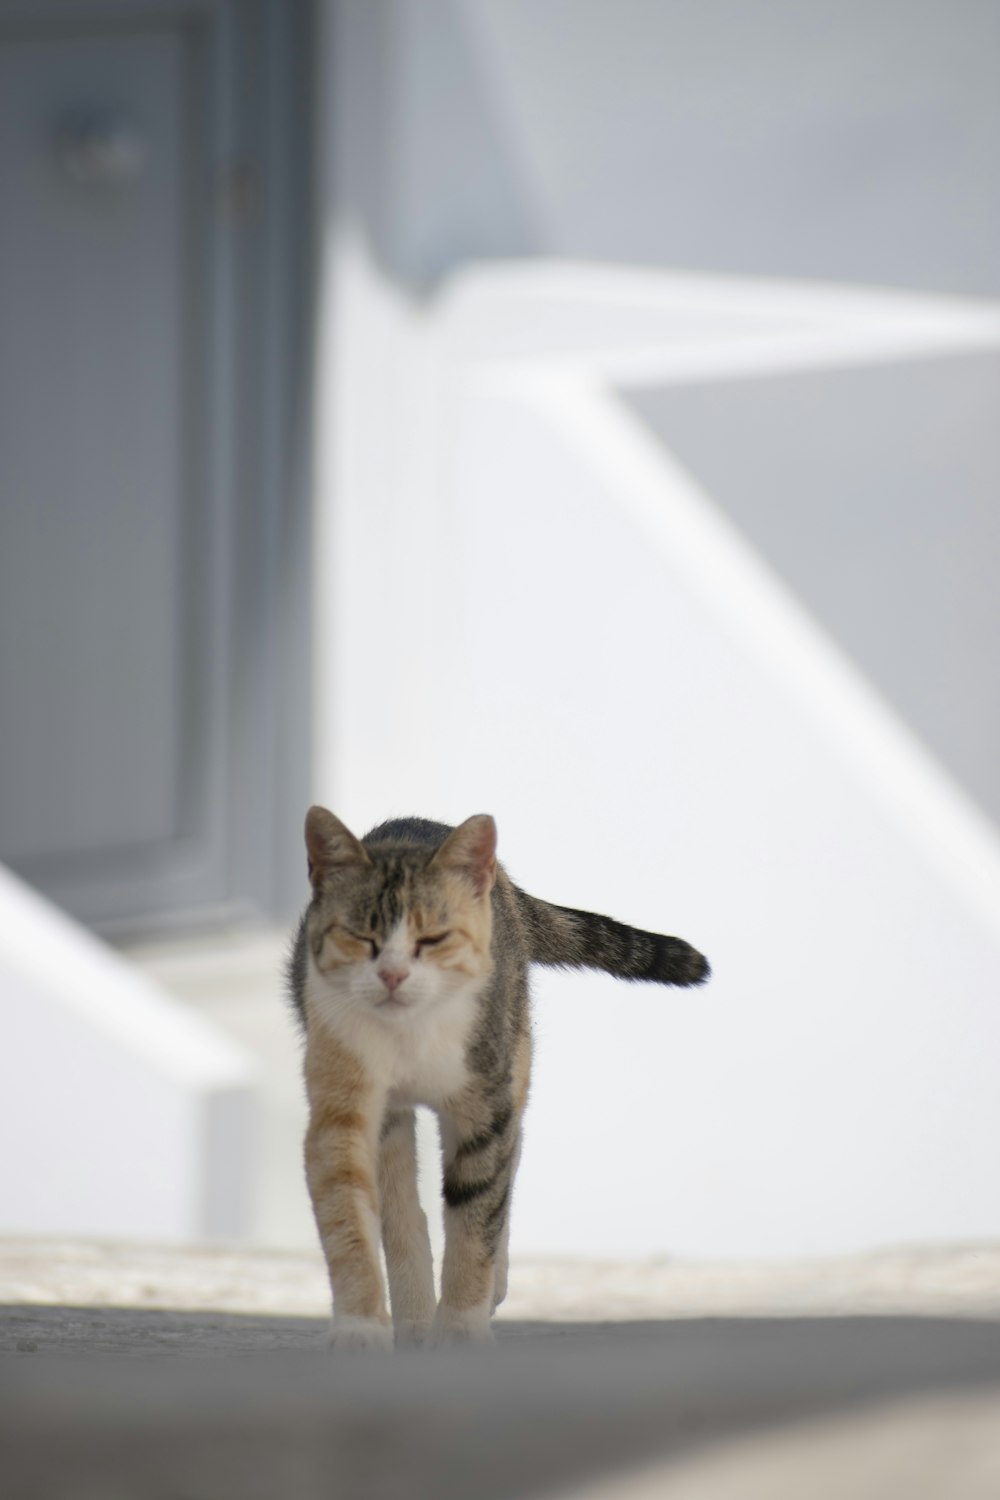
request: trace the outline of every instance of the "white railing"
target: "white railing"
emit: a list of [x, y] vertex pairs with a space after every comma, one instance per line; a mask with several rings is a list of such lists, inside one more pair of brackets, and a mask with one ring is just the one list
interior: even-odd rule
[[255, 1070], [247, 1055], [208, 1023], [178, 1005], [131, 964], [0, 867], [0, 1140], [0, 1233], [142, 1238], [168, 1241], [238, 1239], [250, 1229], [255, 1154]]

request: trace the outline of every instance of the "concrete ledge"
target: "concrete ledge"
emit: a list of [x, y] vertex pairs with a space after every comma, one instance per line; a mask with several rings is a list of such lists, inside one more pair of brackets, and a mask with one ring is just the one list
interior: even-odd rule
[[[723, 1317], [774, 1318], [900, 1315], [1000, 1319], [1000, 1244], [890, 1249], [852, 1257], [765, 1263], [514, 1261], [509, 1298], [500, 1311], [500, 1319], [592, 1323]], [[330, 1311], [326, 1276], [319, 1254], [216, 1247], [176, 1247], [80, 1241], [0, 1238], [0, 1303], [195, 1310], [324, 1318]]]

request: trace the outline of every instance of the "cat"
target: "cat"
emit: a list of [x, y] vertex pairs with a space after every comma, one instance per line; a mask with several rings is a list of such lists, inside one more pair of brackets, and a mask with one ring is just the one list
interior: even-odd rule
[[[496, 861], [496, 826], [490, 815], [474, 815], [456, 828], [412, 817], [382, 823], [359, 841], [329, 810], [311, 807], [305, 829], [312, 897], [298, 927], [288, 966], [289, 991], [305, 1031], [304, 1070], [310, 1115], [305, 1142], [306, 1176], [333, 1296], [333, 1348], [380, 1348], [412, 1343], [490, 1342], [492, 1314], [506, 1295], [510, 1206], [531, 1066], [528, 964], [599, 969], [624, 978], [676, 985], [701, 984], [711, 973], [706, 959], [685, 941], [633, 929], [607, 917], [548, 904], [519, 890]], [[442, 1147], [445, 1245], [438, 1303], [427, 1226], [417, 1195], [414, 1106], [429, 1105], [438, 1115]], [[384, 1246], [392, 1319], [387, 1314], [379, 1251]]]

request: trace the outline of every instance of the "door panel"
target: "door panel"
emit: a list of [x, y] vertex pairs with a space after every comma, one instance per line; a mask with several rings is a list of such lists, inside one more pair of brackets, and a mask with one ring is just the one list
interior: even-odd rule
[[[0, 457], [3, 487], [3, 548], [0, 554], [0, 680], [5, 790], [0, 810], [0, 840], [6, 859], [29, 867], [74, 852], [172, 839], [181, 825], [179, 769], [186, 735], [180, 711], [183, 578], [181, 549], [185, 434], [182, 407], [184, 268], [180, 236], [183, 189], [179, 141], [182, 59], [177, 37], [155, 35], [10, 44], [0, 51]], [[107, 127], [133, 136], [136, 173], [118, 179], [96, 160], [91, 175], [71, 176], [73, 140], [99, 128], [97, 110], [106, 110]]]
[[[302, 6], [203, 0], [180, 8], [74, 6], [72, 27], [45, 3], [8, 25], [0, 0], [0, 858], [84, 920], [109, 929], [285, 906], [272, 874], [276, 763], [266, 716], [289, 644], [274, 639], [274, 623], [283, 613], [272, 593], [286, 571], [273, 516], [297, 511], [281, 415], [267, 409], [263, 373], [247, 370], [241, 353], [251, 347], [266, 367], [273, 338], [294, 357], [295, 340], [282, 313], [294, 259], [261, 210], [260, 160], [278, 161], [294, 135], [274, 115], [291, 91], [268, 86], [270, 45]], [[254, 806], [254, 835], [243, 830], [247, 805]], [[277, 358], [268, 376], [290, 374]], [[274, 52], [290, 66], [294, 48]], [[302, 574], [284, 583], [301, 592]]]

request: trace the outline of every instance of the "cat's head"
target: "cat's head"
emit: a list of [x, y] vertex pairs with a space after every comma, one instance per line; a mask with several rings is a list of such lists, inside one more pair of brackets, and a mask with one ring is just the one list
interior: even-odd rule
[[490, 894], [496, 877], [496, 826], [488, 815], [473, 816], [450, 833], [438, 847], [388, 841], [364, 845], [330, 811], [314, 805], [307, 815], [305, 832], [313, 899], [305, 920], [309, 950], [323, 1000], [339, 1010], [371, 1011], [393, 1024], [445, 999], [479, 989], [490, 972], [491, 912]]

